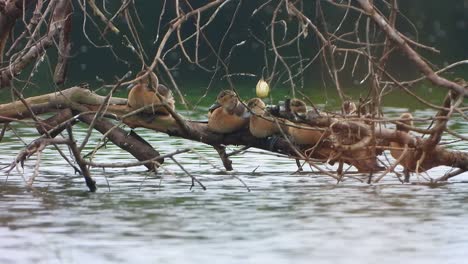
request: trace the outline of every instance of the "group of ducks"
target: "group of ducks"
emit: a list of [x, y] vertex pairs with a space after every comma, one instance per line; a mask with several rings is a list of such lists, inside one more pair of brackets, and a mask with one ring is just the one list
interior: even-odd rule
[[[296, 144], [307, 145], [314, 145], [320, 140], [323, 132], [305, 124], [297, 125], [285, 118], [277, 118], [271, 115], [267, 110], [266, 104], [259, 98], [255, 98], [251, 99], [245, 104], [239, 101], [237, 94], [232, 90], [225, 90], [220, 92], [214, 105], [209, 109], [208, 118], [208, 129], [213, 132], [224, 134], [232, 133], [242, 129], [248, 127], [252, 135], [258, 138], [264, 138], [276, 135], [287, 134]], [[128, 95], [128, 101], [127, 105], [132, 109], [139, 109], [144, 108], [143, 113], [166, 115], [170, 114], [168, 108], [174, 110], [174, 99], [171, 90], [159, 83], [156, 77], [150, 73], [144, 76], [145, 72], [141, 72], [137, 76], [139, 80], [132, 88]], [[289, 111], [290, 117], [294, 120], [301, 120], [305, 118], [307, 111], [306, 103], [298, 99], [292, 99], [289, 104]]]
[[[209, 109], [207, 126], [209, 130], [216, 133], [227, 134], [248, 128], [250, 132], [254, 137], [261, 138], [265, 138], [276, 135], [282, 136], [286, 136], [294, 143], [300, 145], [315, 145], [328, 136], [324, 130], [321, 130], [302, 122], [306, 120], [311, 113], [307, 111], [307, 106], [301, 99], [291, 99], [288, 103], [286, 111], [286, 116], [278, 117], [272, 114], [266, 104], [259, 98], [252, 98], [245, 104], [238, 99], [238, 95], [232, 90], [225, 90], [220, 92], [214, 105]], [[143, 78], [132, 88], [128, 95], [128, 106], [133, 109], [137, 109], [144, 108], [143, 112], [153, 114], [166, 115], [170, 114], [168, 108], [174, 110], [174, 99], [171, 91], [166, 87], [158, 82], [156, 77], [150, 74]], [[391, 151], [392, 156], [397, 160], [402, 154], [403, 146], [395, 141], [390, 144], [393, 149]], [[345, 114], [354, 114], [357, 110], [355, 104], [351, 102], [344, 102], [342, 109]], [[413, 117], [410, 113], [405, 113], [399, 118], [404, 119], [401, 123], [411, 126]], [[401, 126], [397, 126], [397, 130], [404, 134], [410, 131], [405, 127]], [[145, 73], [141, 73], [136, 77], [141, 77]], [[406, 167], [411, 167], [405, 165], [403, 160], [402, 165]]]
[[[219, 93], [217, 97], [216, 102], [209, 110], [208, 117], [208, 129], [216, 133], [226, 134], [235, 132], [247, 127], [253, 136], [259, 138], [264, 138], [276, 135], [286, 135], [295, 143], [301, 145], [316, 145], [324, 136], [323, 131], [308, 125], [300, 122], [305, 120], [308, 113], [306, 103], [299, 99], [291, 99], [288, 104], [287, 115], [285, 118], [279, 118], [274, 116], [268, 111], [265, 103], [259, 98], [252, 98], [245, 104], [238, 100], [238, 95], [232, 90], [224, 90]], [[138, 109], [146, 107], [142, 112], [163, 115], [168, 115], [169, 111], [167, 108], [174, 110], [174, 99], [171, 90], [159, 83], [156, 76], [150, 73], [144, 76], [145, 72], [141, 72], [136, 77], [141, 79], [133, 86], [128, 95], [128, 106], [133, 109]], [[357, 111], [355, 104], [351, 102], [344, 102], [342, 111], [346, 114], [353, 114]], [[412, 119], [412, 115], [406, 112], [402, 118], [408, 119]]]
[[288, 107], [288, 113], [291, 121], [286, 118], [279, 118], [274, 116], [268, 111], [265, 103], [259, 98], [252, 98], [245, 104], [239, 101], [237, 94], [231, 90], [224, 90], [219, 93], [216, 103], [209, 109], [208, 118], [208, 129], [214, 132], [225, 134], [235, 132], [247, 127], [253, 136], [259, 138], [264, 138], [276, 135], [288, 135], [294, 143], [302, 145], [314, 145], [319, 142], [322, 137], [323, 131], [305, 124], [294, 124], [298, 121], [305, 120], [307, 112], [306, 104], [302, 100], [296, 99], [290, 100]]
[[155, 74], [151, 72], [147, 74], [144, 71], [137, 74], [137, 78], [140, 78], [138, 82], [132, 87], [128, 95], [127, 105], [132, 109], [139, 109], [144, 108], [143, 113], [155, 114], [168, 115], [170, 114], [168, 108], [174, 110], [175, 108], [175, 101], [173, 96], [172, 91], [162, 84], [160, 84], [158, 79]]

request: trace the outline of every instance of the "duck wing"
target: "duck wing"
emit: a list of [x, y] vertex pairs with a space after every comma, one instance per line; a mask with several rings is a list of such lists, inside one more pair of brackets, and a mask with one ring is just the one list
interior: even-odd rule
[[162, 97], [164, 97], [171, 108], [174, 109], [175, 101], [173, 94], [171, 89], [170, 89], [164, 85], [159, 83], [157, 91]]
[[158, 93], [162, 96], [166, 98], [172, 97], [172, 91], [167, 87], [165, 85], [159, 84], [157, 90]]
[[250, 117], [251, 116], [250, 111], [246, 108], [244, 104], [240, 103], [238, 103], [238, 105], [234, 108], [233, 113], [234, 114], [238, 116], [246, 119]]

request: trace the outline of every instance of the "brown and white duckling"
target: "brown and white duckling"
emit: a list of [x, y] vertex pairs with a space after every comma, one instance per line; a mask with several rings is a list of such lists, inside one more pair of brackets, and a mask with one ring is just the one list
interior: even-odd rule
[[[171, 90], [166, 87], [158, 82], [157, 77], [153, 73], [149, 73], [147, 76], [137, 82], [137, 84], [133, 86], [128, 95], [127, 105], [131, 108], [135, 110], [149, 105], [161, 104], [161, 98], [157, 95], [160, 95], [167, 103], [170, 109], [174, 110], [174, 106], [175, 102]], [[142, 112], [147, 113], [168, 115], [169, 111], [163, 106], [155, 106], [152, 108], [146, 109]], [[145, 74], [144, 70], [137, 75], [137, 78]]]
[[[252, 135], [258, 138], [263, 138], [271, 136], [275, 134], [279, 134], [280, 130], [274, 119], [266, 110], [266, 104], [259, 98], [252, 98], [247, 102], [247, 106], [252, 113], [250, 117], [249, 125], [249, 129]], [[282, 122], [281, 120], [277, 122]]]
[[[287, 133], [295, 144], [306, 145], [314, 145], [319, 142], [322, 136], [322, 132], [308, 125], [304, 124], [293, 123], [288, 125]], [[291, 114], [296, 117], [296, 121], [305, 120], [307, 113], [307, 108], [306, 103], [299, 99], [292, 99], [289, 106]]]
[[347, 100], [342, 103], [342, 107], [341, 110], [343, 115], [346, 116], [357, 114], [357, 108], [355, 103], [351, 101]]
[[247, 125], [249, 121], [249, 113], [247, 109], [243, 104], [239, 102], [238, 98], [235, 92], [231, 90], [224, 90], [219, 93], [216, 103], [209, 109], [208, 118], [208, 129], [214, 132], [219, 133], [231, 133], [237, 131], [241, 129]]

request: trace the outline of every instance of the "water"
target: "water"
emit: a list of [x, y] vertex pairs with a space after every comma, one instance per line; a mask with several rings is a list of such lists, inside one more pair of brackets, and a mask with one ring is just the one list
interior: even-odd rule
[[[82, 178], [75, 174], [50, 146], [45, 150], [39, 175], [36, 179], [33, 191], [26, 191], [22, 177], [14, 169], [6, 184], [0, 186], [0, 263], [199, 263], [213, 261], [217, 263], [377, 263], [465, 263], [468, 245], [468, 191], [467, 176], [456, 177], [448, 184], [433, 188], [427, 186], [399, 184], [394, 175], [387, 175], [381, 183], [371, 186], [349, 178], [338, 186], [329, 178], [316, 172], [293, 174], [296, 168], [294, 161], [255, 152], [249, 152], [233, 158], [235, 173], [225, 173], [215, 151], [204, 145], [155, 133], [144, 129], [136, 130], [163, 154], [187, 147], [195, 149], [197, 153], [185, 153], [177, 156], [178, 161], [209, 188], [205, 191], [197, 186], [190, 190], [191, 179], [169, 159], [165, 166], [172, 174], [161, 171], [158, 176], [150, 175], [141, 167], [123, 169], [91, 170], [99, 188], [96, 193], [89, 193]], [[9, 163], [23, 146], [9, 131], [0, 147], [0, 159], [2, 163]], [[102, 162], [128, 162], [134, 160], [129, 155], [110, 144], [95, 160]], [[33, 130], [16, 125], [17, 132], [27, 143], [35, 138]], [[461, 122], [450, 124], [460, 133], [467, 135], [468, 127]], [[34, 158], [26, 163], [24, 178], [30, 177], [35, 162]], [[427, 174], [434, 178], [442, 175], [448, 168], [437, 168]], [[239, 177], [251, 188], [250, 192], [232, 175]], [[82, 127], [76, 134], [81, 139], [85, 131]], [[94, 144], [100, 137], [97, 133], [91, 140]], [[208, 161], [200, 160], [198, 154], [206, 156]], [[0, 181], [4, 182], [7, 176], [2, 172]], [[467, 150], [464, 142], [456, 147]], [[418, 111], [418, 117], [430, 112]], [[392, 109], [396, 114], [402, 109]]]

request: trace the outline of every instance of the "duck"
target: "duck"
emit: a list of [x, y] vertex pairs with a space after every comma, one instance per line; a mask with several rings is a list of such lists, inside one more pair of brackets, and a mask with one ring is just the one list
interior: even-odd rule
[[[294, 123], [294, 124], [288, 126], [288, 135], [295, 144], [314, 146], [323, 141], [330, 140], [330, 132], [326, 131], [321, 131], [307, 124]], [[369, 150], [364, 149], [362, 150], [347, 152], [345, 150], [344, 154], [349, 158], [343, 161], [354, 166], [361, 172], [378, 171], [384, 169], [378, 165], [375, 157], [371, 154]], [[322, 115], [315, 110], [307, 111], [306, 103], [299, 99], [291, 99], [289, 106], [289, 110], [294, 117], [296, 122], [311, 122], [311, 118], [316, 118], [322, 116]], [[323, 158], [328, 158], [333, 154], [332, 149], [324, 148], [318, 157]], [[329, 117], [323, 116], [327, 119]]]
[[[296, 98], [292, 98], [294, 99], [287, 100], [285, 105], [286, 111], [286, 116], [293, 122], [287, 121], [286, 124], [286, 133], [290, 139], [294, 144], [301, 145], [309, 145], [314, 146], [319, 143], [322, 138], [322, 132], [318, 130], [307, 124], [301, 123], [307, 121], [309, 117], [313, 116], [314, 119], [317, 113], [311, 111], [307, 112], [307, 106], [305, 102]], [[296, 158], [296, 164], [298, 168], [298, 172], [303, 171], [303, 166], [300, 161]]]
[[[156, 76], [152, 72], [148, 76], [141, 79], [132, 87], [128, 95], [127, 106], [135, 110], [150, 105], [161, 104], [161, 99], [164, 99], [170, 109], [175, 110], [175, 101], [171, 90], [164, 85], [159, 83]], [[168, 115], [171, 113], [163, 106], [154, 106], [153, 108], [145, 109], [143, 113], [164, 115]], [[147, 72], [143, 71], [137, 74], [137, 78], [142, 76]]]
[[[293, 142], [300, 145], [315, 145], [321, 140], [323, 133], [309, 125], [303, 124], [292, 123], [290, 122], [287, 127], [287, 133]], [[304, 101], [297, 99], [291, 99], [289, 105], [289, 110], [294, 119], [295, 122], [305, 121], [307, 116], [307, 107]]]
[[230, 90], [223, 90], [218, 94], [217, 99], [215, 104], [210, 107], [208, 115], [208, 129], [213, 132], [223, 134], [232, 133], [246, 127], [249, 122], [249, 117], [250, 115], [248, 110], [238, 99], [237, 95], [234, 91]]
[[341, 109], [343, 116], [348, 116], [352, 115], [357, 114], [357, 108], [355, 103], [351, 101], [347, 100], [342, 103], [342, 109]]
[[[276, 123], [275, 120], [269, 113], [266, 109], [266, 104], [259, 98], [251, 98], [247, 103], [248, 108], [252, 113], [249, 120], [249, 130], [251, 134], [255, 137], [260, 138], [265, 138], [277, 134], [281, 133], [280, 129]], [[283, 123], [285, 122], [279, 119], [278, 122]]]
[[[409, 183], [410, 173], [410, 168], [415, 167], [415, 159], [416, 154], [413, 150], [409, 149], [406, 155], [400, 163], [404, 168], [404, 174], [405, 176], [404, 181]], [[390, 146], [392, 147], [390, 151], [393, 158], [398, 160], [403, 153], [405, 147], [402, 143], [391, 141]], [[401, 121], [398, 122], [409, 126], [413, 126], [413, 115], [410, 113], [404, 113], [400, 115]], [[395, 129], [401, 133], [409, 133], [409, 129], [404, 126], [397, 124]]]
[[307, 114], [307, 106], [305, 102], [299, 99], [294, 98], [289, 101], [289, 110], [292, 115], [296, 120], [297, 121], [304, 120]]

